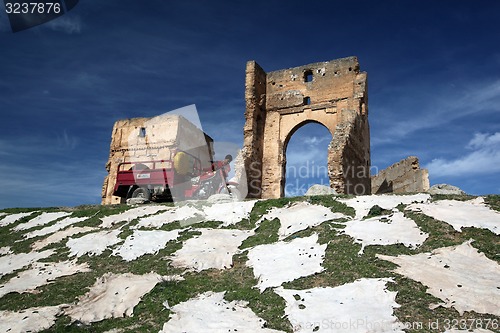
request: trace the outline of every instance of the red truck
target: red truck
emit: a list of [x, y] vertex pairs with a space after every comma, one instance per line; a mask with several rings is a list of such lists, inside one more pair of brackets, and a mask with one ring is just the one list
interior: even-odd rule
[[206, 199], [212, 195], [221, 193], [230, 194], [240, 200], [240, 197], [236, 183], [226, 182], [226, 174], [224, 168], [210, 170], [202, 169], [200, 159], [184, 151], [174, 151], [173, 159], [163, 160], [124, 162], [119, 164], [113, 195], [123, 198], [142, 198], [155, 201], [165, 201], [197, 199]]

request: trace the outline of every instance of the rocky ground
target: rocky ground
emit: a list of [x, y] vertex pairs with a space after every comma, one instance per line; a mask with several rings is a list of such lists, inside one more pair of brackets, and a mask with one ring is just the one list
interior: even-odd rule
[[182, 205], [98, 206], [40, 209], [7, 209], [0, 212], [0, 332], [357, 332], [498, 332], [500, 328], [500, 196], [476, 197], [461, 195], [414, 194], [351, 197], [330, 195], [237, 202], [189, 202]]

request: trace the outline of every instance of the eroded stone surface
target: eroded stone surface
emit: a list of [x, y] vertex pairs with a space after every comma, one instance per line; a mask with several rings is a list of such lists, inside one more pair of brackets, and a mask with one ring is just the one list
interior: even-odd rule
[[284, 173], [286, 161], [285, 150], [290, 138], [297, 129], [306, 123], [315, 122], [322, 124], [331, 132], [332, 138], [328, 150], [328, 172], [330, 184], [337, 193], [371, 194], [370, 169], [370, 140], [368, 118], [367, 74], [360, 71], [358, 59], [354, 56], [325, 62], [315, 63], [266, 73], [255, 61], [248, 61], [246, 69], [245, 96], [246, 104], [243, 153], [247, 175], [249, 198], [277, 198], [284, 195]]
[[[213, 159], [209, 144], [213, 144], [213, 140], [200, 130], [200, 123], [195, 124], [190, 121], [189, 113], [197, 110], [188, 106], [184, 110], [180, 109], [176, 112], [166, 113], [150, 118], [136, 118], [119, 120], [115, 122], [112, 132], [109, 157], [106, 167], [108, 174], [104, 181], [102, 189], [102, 204], [116, 204], [125, 202], [125, 198], [114, 196], [117, 173], [121, 163], [137, 162], [137, 164], [123, 164], [120, 172], [132, 169], [139, 171], [154, 168], [158, 169], [165, 168], [172, 168], [172, 161], [176, 152], [181, 151], [187, 152], [199, 159], [201, 168], [209, 168]], [[130, 189], [128, 186], [120, 190], [124, 197]], [[150, 161], [169, 161], [154, 164]], [[181, 115], [186, 114], [187, 118]]]
[[467, 194], [464, 191], [457, 187], [452, 185], [446, 184], [435, 184], [430, 188], [428, 192], [431, 194], [452, 195], [463, 195]]
[[412, 193], [425, 192], [429, 190], [429, 177], [427, 169], [420, 169], [418, 157], [414, 156], [410, 156], [405, 159], [398, 162], [379, 172], [371, 177], [372, 194], [395, 193]]
[[306, 191], [305, 196], [328, 195], [335, 195], [337, 194], [335, 190], [328, 186], [324, 185], [314, 184], [316, 185], [313, 185]]

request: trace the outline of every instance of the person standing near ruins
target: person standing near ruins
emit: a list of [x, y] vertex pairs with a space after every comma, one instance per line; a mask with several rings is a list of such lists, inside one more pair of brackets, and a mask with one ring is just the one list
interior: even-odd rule
[[225, 156], [224, 160], [218, 161], [213, 161], [211, 167], [211, 171], [215, 171], [221, 169], [223, 170], [224, 174], [224, 175], [226, 178], [231, 170], [230, 166], [230, 162], [233, 160], [232, 155], [229, 154]]

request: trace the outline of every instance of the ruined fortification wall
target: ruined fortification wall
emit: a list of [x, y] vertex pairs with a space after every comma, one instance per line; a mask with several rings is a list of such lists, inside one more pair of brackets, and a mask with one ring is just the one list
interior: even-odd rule
[[112, 132], [109, 157], [105, 167], [108, 173], [104, 181], [102, 189], [102, 204], [115, 204], [123, 202], [122, 198], [113, 195], [119, 163], [163, 160], [171, 160], [176, 150], [187, 151], [202, 160], [203, 167], [209, 167], [212, 159], [212, 150], [207, 146], [207, 142], [212, 142], [211, 138], [182, 116], [166, 114], [151, 118], [135, 118], [115, 121]]
[[[369, 175], [370, 157], [370, 150], [367, 99], [366, 73], [360, 72], [357, 57], [351, 57], [265, 73], [254, 61], [247, 62], [246, 91], [246, 122], [244, 130], [244, 148], [250, 197], [274, 198], [284, 196], [286, 161], [286, 149], [288, 142], [295, 131], [306, 123], [315, 122], [323, 125], [330, 131], [332, 138], [329, 150], [328, 164], [330, 184], [339, 193], [346, 193], [367, 194], [371, 192]], [[347, 172], [356, 169], [355, 177], [351, 177]]]
[[428, 191], [430, 187], [428, 175], [428, 170], [424, 169], [420, 169], [418, 158], [414, 156], [410, 156], [405, 159], [398, 162], [379, 172], [378, 174], [371, 177], [372, 191], [373, 194], [391, 193], [401, 193], [424, 192]]
[[244, 143], [243, 156], [245, 168], [247, 172], [248, 190], [248, 197], [253, 198], [260, 198], [261, 194], [260, 191], [262, 184], [262, 168], [264, 128], [266, 121], [265, 99], [266, 93], [266, 72], [254, 61], [248, 61], [246, 68], [245, 95], [246, 105], [244, 132]]

